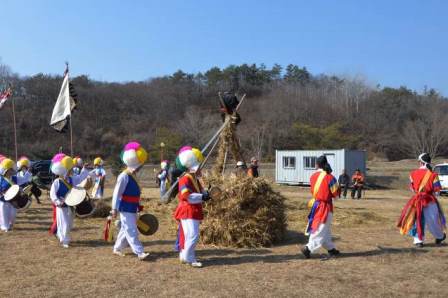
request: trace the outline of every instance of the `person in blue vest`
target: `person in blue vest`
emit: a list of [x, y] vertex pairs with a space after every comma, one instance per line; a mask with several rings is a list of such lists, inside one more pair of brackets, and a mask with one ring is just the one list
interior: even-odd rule
[[7, 232], [11, 230], [15, 222], [17, 210], [10, 202], [5, 201], [4, 195], [11, 186], [15, 184], [22, 185], [26, 183], [28, 179], [15, 175], [15, 165], [14, 161], [8, 158], [4, 158], [0, 164], [0, 228], [3, 232]]
[[143, 165], [147, 159], [147, 153], [143, 147], [137, 142], [130, 142], [125, 146], [121, 156], [123, 162], [127, 168], [118, 176], [112, 199], [112, 209], [111, 214], [113, 218], [116, 218], [119, 212], [121, 226], [113, 249], [113, 253], [119, 256], [126, 256], [123, 252], [124, 248], [130, 246], [134, 254], [136, 254], [139, 260], [144, 260], [149, 254], [144, 252], [144, 248], [138, 237], [137, 221], [138, 212], [142, 210], [140, 203], [141, 197], [141, 190], [136, 177], [136, 174]]
[[53, 182], [50, 189], [50, 198], [52, 202], [56, 207], [56, 220], [57, 230], [56, 235], [63, 248], [68, 248], [71, 239], [69, 234], [73, 225], [73, 214], [71, 208], [65, 204], [65, 200], [66, 196], [72, 187], [79, 184], [89, 175], [89, 171], [84, 166], [81, 170], [80, 174], [71, 176], [73, 165], [73, 159], [63, 153], [58, 153], [53, 157], [50, 169], [57, 177]]

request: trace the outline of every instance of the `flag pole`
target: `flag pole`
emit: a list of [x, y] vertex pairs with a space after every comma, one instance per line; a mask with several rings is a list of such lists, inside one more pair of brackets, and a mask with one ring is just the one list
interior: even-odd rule
[[13, 123], [14, 135], [14, 139], [15, 157], [16, 162], [18, 159], [18, 154], [17, 137], [16, 121], [15, 110], [15, 100], [13, 94], [11, 99], [12, 103], [12, 109]]
[[69, 123], [70, 129], [70, 149], [72, 158], [74, 156], [73, 153], [74, 155], [73, 146], [73, 138], [72, 121], [72, 116], [70, 115]]
[[[70, 134], [70, 155], [73, 157], [74, 152], [73, 147], [73, 137], [72, 120], [72, 116], [70, 112], [69, 124]], [[67, 60], [66, 63], [66, 73], [68, 77], [69, 71], [69, 64]]]

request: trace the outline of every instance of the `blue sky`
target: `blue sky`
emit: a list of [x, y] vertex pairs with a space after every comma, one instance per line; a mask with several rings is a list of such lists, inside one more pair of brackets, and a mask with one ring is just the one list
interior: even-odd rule
[[397, 87], [403, 84], [420, 92], [426, 84], [448, 96], [448, 1], [437, 0], [369, 0], [295, 0], [273, 1], [261, 0], [219, 1], [207, 0], [188, 1], [90, 0], [0, 0], [0, 58], [22, 76], [40, 73], [62, 73], [66, 59], [70, 62], [72, 74], [87, 74], [93, 79], [109, 81], [143, 80], [154, 76], [170, 74], [179, 69], [189, 72], [204, 71], [213, 66], [225, 67], [231, 64], [252, 63], [264, 63], [269, 67], [276, 63], [285, 66], [290, 63], [306, 66], [313, 74], [322, 73], [365, 77], [370, 84]]

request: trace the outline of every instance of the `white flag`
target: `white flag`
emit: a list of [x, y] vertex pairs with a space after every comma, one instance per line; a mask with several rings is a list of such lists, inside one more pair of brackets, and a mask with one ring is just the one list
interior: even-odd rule
[[66, 127], [71, 115], [71, 111], [75, 108], [76, 104], [76, 99], [71, 94], [70, 89], [69, 76], [66, 70], [60, 92], [53, 110], [51, 119], [50, 124], [54, 129], [60, 132], [65, 130]]

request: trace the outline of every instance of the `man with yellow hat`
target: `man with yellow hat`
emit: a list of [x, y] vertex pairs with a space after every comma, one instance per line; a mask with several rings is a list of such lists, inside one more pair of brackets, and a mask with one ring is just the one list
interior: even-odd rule
[[14, 161], [8, 158], [4, 158], [0, 164], [0, 229], [5, 232], [11, 230], [15, 222], [16, 214], [16, 210], [11, 203], [4, 199], [4, 195], [9, 188], [13, 185], [23, 185], [27, 181], [23, 178], [15, 175], [15, 166]]
[[119, 232], [113, 249], [113, 253], [120, 256], [124, 256], [123, 249], [130, 246], [134, 254], [136, 254], [139, 260], [144, 260], [149, 254], [144, 252], [144, 247], [138, 238], [137, 221], [137, 213], [143, 208], [140, 204], [141, 196], [141, 190], [136, 177], [136, 173], [140, 170], [147, 159], [148, 154], [144, 148], [137, 142], [129, 142], [124, 148], [121, 155], [121, 159], [127, 168], [118, 176], [112, 199], [112, 208], [111, 215], [115, 218], [119, 212], [121, 227]]
[[94, 186], [92, 190], [92, 195], [91, 193], [92, 198], [101, 199], [102, 199], [104, 191], [104, 187], [105, 183], [106, 173], [103, 167], [103, 160], [99, 157], [98, 157], [94, 159], [94, 165], [95, 169], [90, 172], [90, 176], [94, 179]]
[[30, 160], [25, 156], [21, 156], [17, 162], [17, 177], [23, 178], [25, 182], [26, 183], [22, 186], [31, 185], [31, 194], [35, 197], [38, 204], [41, 204], [40, 199], [39, 199], [42, 193], [40, 189], [32, 182], [32, 174], [30, 170]]
[[50, 198], [56, 208], [56, 225], [57, 227], [56, 234], [63, 248], [69, 248], [70, 238], [69, 234], [73, 224], [73, 215], [70, 207], [65, 204], [66, 196], [73, 186], [77, 185], [89, 175], [89, 172], [84, 166], [79, 175], [70, 176], [73, 166], [73, 159], [63, 153], [58, 153], [53, 157], [50, 168], [53, 174], [57, 176], [50, 189]]

